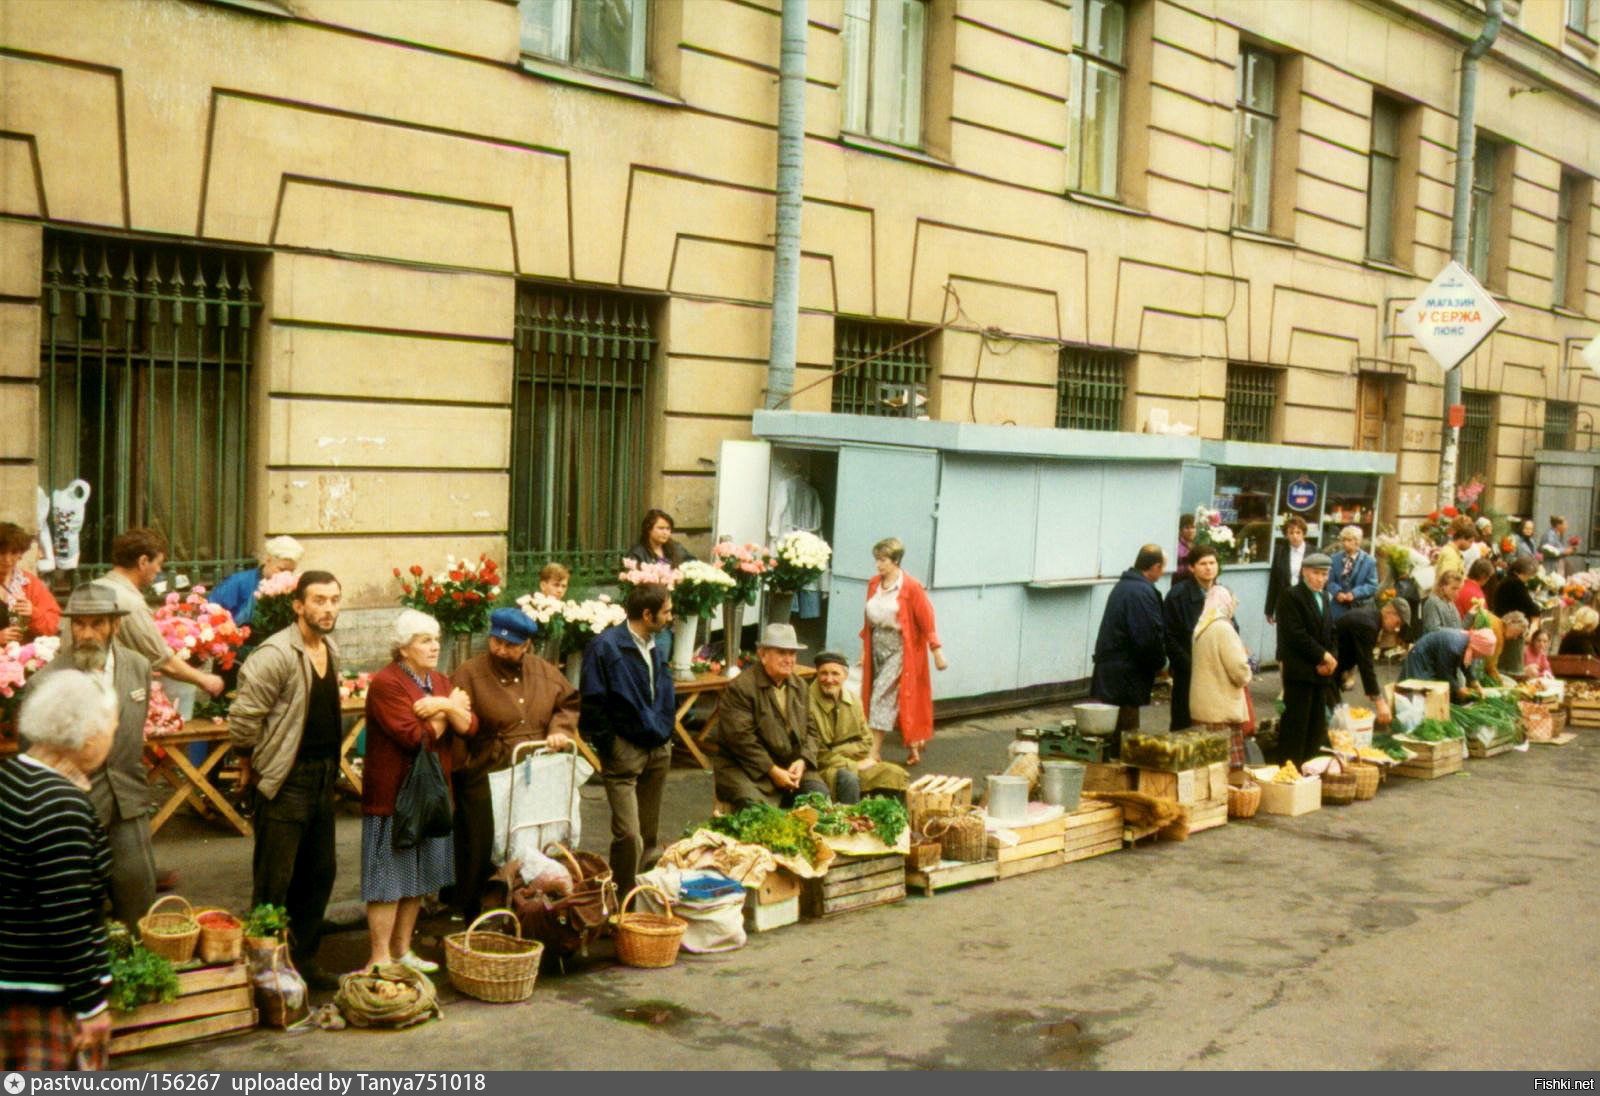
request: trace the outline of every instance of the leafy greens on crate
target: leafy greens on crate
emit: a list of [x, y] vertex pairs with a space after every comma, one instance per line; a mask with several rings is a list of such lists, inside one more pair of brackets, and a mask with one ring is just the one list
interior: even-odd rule
[[898, 801], [880, 796], [870, 796], [855, 805], [833, 803], [820, 793], [807, 793], [795, 798], [796, 808], [808, 807], [817, 812], [816, 832], [828, 836], [840, 836], [853, 832], [864, 832], [871, 830], [885, 845], [895, 845], [907, 827], [908, 817], [905, 807]]

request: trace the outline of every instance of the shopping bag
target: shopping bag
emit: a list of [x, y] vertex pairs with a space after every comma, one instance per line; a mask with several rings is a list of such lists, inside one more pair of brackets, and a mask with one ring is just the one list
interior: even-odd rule
[[399, 789], [396, 799], [392, 838], [393, 849], [408, 850], [419, 846], [426, 840], [451, 835], [453, 823], [451, 801], [438, 754], [424, 747], [418, 752]]
[[[683, 872], [671, 867], [660, 866], [638, 876], [637, 882], [659, 888], [671, 902], [671, 914], [687, 922], [681, 945], [684, 951], [699, 954], [714, 954], [738, 949], [748, 943], [744, 921], [745, 887], [718, 872], [695, 870]], [[667, 913], [659, 897], [647, 890], [639, 892], [637, 902], [640, 911], [654, 913]]]
[[1257, 725], [1252, 694], [1249, 688], [1245, 687], [1243, 691], [1246, 710], [1246, 716], [1242, 728], [1244, 735], [1252, 736], [1256, 733]]
[[489, 782], [494, 823], [491, 859], [497, 866], [511, 860], [527, 860], [556, 841], [573, 847], [579, 843], [581, 832], [579, 790], [595, 770], [574, 750], [555, 752], [538, 747], [527, 750], [519, 744], [509, 768], [490, 774]]

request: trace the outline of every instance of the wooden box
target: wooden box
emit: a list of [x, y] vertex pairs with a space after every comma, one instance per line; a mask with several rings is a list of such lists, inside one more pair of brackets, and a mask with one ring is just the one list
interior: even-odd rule
[[837, 857], [823, 877], [803, 881], [800, 896], [800, 913], [808, 919], [825, 918], [852, 911], [905, 900], [906, 892], [905, 856], [887, 855], [871, 857]]
[[1215, 763], [1195, 769], [1172, 772], [1142, 769], [1137, 769], [1137, 792], [1184, 804], [1209, 802], [1226, 795], [1228, 763]]
[[798, 897], [801, 889], [801, 879], [786, 869], [780, 868], [769, 873], [761, 885], [753, 891], [758, 905], [770, 905], [782, 903]]
[[1065, 864], [1121, 850], [1124, 824], [1122, 807], [1118, 804], [1086, 799], [1076, 811], [1066, 816], [1063, 851]]
[[1402, 738], [1400, 744], [1417, 756], [1392, 768], [1392, 774], [1417, 779], [1434, 779], [1458, 772], [1463, 768], [1463, 742], [1459, 739], [1449, 739], [1438, 742], [1428, 742]]
[[1468, 739], [1468, 756], [1473, 759], [1483, 759], [1496, 757], [1511, 751], [1516, 748], [1516, 743], [1508, 740], [1486, 746], [1475, 739]]
[[1087, 763], [1085, 767], [1083, 791], [1132, 791], [1136, 789], [1138, 770], [1118, 764], [1104, 763]]
[[1444, 682], [1410, 679], [1396, 683], [1390, 691], [1390, 702], [1400, 696], [1421, 696], [1424, 701], [1424, 718], [1448, 722], [1450, 718], [1450, 685]]
[[936, 866], [923, 871], [908, 870], [906, 874], [906, 884], [908, 888], [920, 891], [925, 896], [930, 896], [940, 891], [973, 883], [992, 881], [998, 878], [999, 862], [993, 859], [970, 862], [943, 860]]
[[1271, 768], [1266, 770], [1266, 779], [1261, 782], [1262, 795], [1259, 813], [1291, 817], [1298, 816], [1321, 809], [1321, 780], [1315, 777], [1304, 779], [1294, 784], [1277, 784], [1270, 782]]
[[1564, 679], [1575, 678], [1600, 678], [1600, 658], [1583, 655], [1564, 655], [1552, 653], [1549, 657], [1553, 676]]
[[800, 895], [798, 890], [786, 899], [769, 903], [761, 903], [757, 890], [747, 890], [744, 912], [744, 921], [747, 931], [760, 933], [795, 924], [800, 920]]
[[251, 1030], [256, 1026], [257, 1017], [246, 963], [237, 963], [230, 966], [199, 969], [178, 974], [179, 995], [174, 1001], [142, 1005], [128, 1013], [112, 1013], [112, 1036], [109, 1049], [112, 1056], [194, 1041], [220, 1035]]
[[998, 862], [997, 879], [1006, 879], [1051, 867], [1059, 866], [1065, 863], [1065, 836], [1067, 825], [1067, 816], [1063, 814], [1049, 820], [1022, 826], [1007, 826], [1005, 832], [1016, 835], [1016, 843], [1008, 843], [997, 833], [991, 833], [988, 838], [988, 846], [991, 857]]
[[1186, 817], [1188, 830], [1190, 835], [1225, 825], [1228, 820], [1226, 791], [1220, 797], [1201, 802], [1183, 805], [1183, 810]]
[[950, 814], [968, 808], [972, 802], [972, 782], [970, 778], [931, 774], [927, 774], [912, 782], [907, 788], [906, 803], [911, 828], [918, 832], [925, 832], [924, 823], [926, 819]]

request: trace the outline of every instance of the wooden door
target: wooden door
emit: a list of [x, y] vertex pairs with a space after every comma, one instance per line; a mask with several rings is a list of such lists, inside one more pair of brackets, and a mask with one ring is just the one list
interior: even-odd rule
[[[1358, 375], [1357, 415], [1355, 449], [1367, 451], [1398, 452], [1403, 434], [1403, 378], [1384, 374], [1363, 372]], [[1392, 527], [1397, 523], [1399, 493], [1395, 476], [1386, 477], [1380, 495], [1378, 519], [1380, 525]]]

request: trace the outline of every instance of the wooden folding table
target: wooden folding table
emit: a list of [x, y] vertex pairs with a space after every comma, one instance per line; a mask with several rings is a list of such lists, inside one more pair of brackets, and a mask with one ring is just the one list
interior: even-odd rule
[[[202, 817], [211, 817], [213, 810], [224, 818], [240, 835], [252, 835], [252, 827], [213, 782], [213, 777], [230, 747], [227, 723], [206, 719], [188, 721], [182, 731], [157, 736], [145, 740], [145, 758], [151, 769], [151, 782], [158, 786], [164, 780], [173, 790], [151, 820], [151, 834], [156, 833], [185, 802], [191, 802]], [[190, 761], [186, 747], [196, 743], [209, 743], [210, 748], [205, 758], [198, 766]]]

